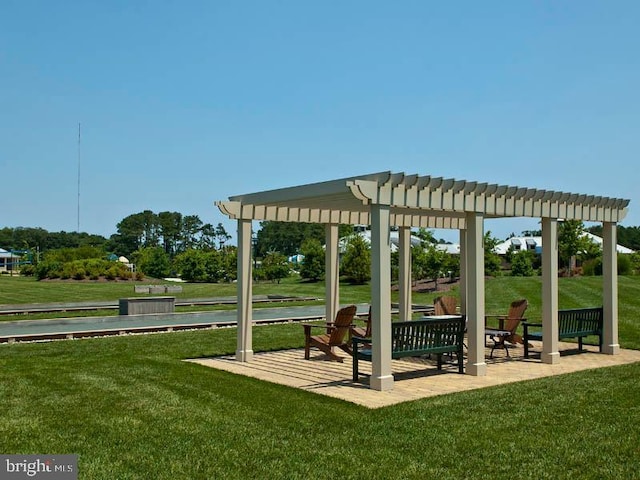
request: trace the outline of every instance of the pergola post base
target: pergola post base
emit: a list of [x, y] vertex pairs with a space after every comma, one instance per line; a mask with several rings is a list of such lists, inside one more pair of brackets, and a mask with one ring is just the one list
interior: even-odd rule
[[559, 363], [560, 359], [560, 353], [558, 352], [542, 352], [541, 357], [542, 362], [546, 364], [555, 364]]
[[613, 344], [609, 345], [603, 345], [603, 347], [602, 352], [606, 354], [612, 355], [616, 355], [620, 353], [620, 345], [618, 344]]
[[473, 376], [486, 376], [487, 372], [487, 367], [486, 363], [482, 362], [483, 363], [468, 363], [466, 367], [466, 374]]
[[375, 377], [371, 376], [370, 381], [370, 388], [374, 390], [381, 391], [385, 391], [392, 390], [394, 383], [394, 379], [393, 375], [385, 375], [387, 376]]
[[253, 354], [254, 354], [253, 350], [236, 350], [236, 361], [243, 362], [249, 362], [253, 360]]

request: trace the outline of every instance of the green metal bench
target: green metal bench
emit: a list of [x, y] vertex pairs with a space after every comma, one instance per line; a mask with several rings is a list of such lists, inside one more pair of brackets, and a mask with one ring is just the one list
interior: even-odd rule
[[[464, 316], [457, 316], [452, 318], [442, 319], [425, 319], [403, 322], [392, 322], [391, 327], [391, 355], [393, 359], [408, 357], [415, 357], [430, 354], [437, 354], [437, 369], [442, 369], [442, 353], [456, 353], [459, 373], [464, 373], [463, 364], [463, 344], [466, 321]], [[353, 381], [357, 382], [359, 378], [359, 360], [372, 361], [371, 338], [352, 337], [353, 351]]]
[[[583, 338], [590, 336], [598, 336], [599, 340], [598, 344], [601, 352], [603, 341], [602, 337], [603, 323], [603, 307], [588, 308], [561, 310], [558, 311], [558, 339], [578, 338], [579, 351], [583, 351]], [[532, 340], [542, 341], [542, 323], [535, 323], [523, 322], [524, 331], [523, 342], [524, 340], [525, 358], [529, 358], [529, 341]], [[534, 331], [529, 330], [531, 327], [539, 330]]]

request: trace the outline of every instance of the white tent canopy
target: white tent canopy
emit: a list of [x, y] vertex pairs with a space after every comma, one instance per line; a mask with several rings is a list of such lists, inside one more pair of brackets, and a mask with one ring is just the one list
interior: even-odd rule
[[557, 219], [603, 222], [603, 303], [605, 316], [604, 351], [613, 354], [619, 350], [617, 335], [617, 274], [615, 258], [615, 225], [624, 218], [629, 201], [622, 199], [425, 176], [383, 172], [372, 174], [230, 197], [228, 201], [215, 202], [221, 212], [238, 221], [238, 339], [236, 359], [249, 362], [253, 357], [251, 328], [252, 320], [251, 291], [251, 221], [258, 220], [323, 223], [326, 230], [326, 316], [333, 319], [339, 306], [338, 275], [338, 224], [371, 224], [372, 266], [371, 297], [373, 354], [371, 388], [385, 391], [393, 387], [390, 345], [390, 226], [398, 226], [400, 263], [400, 317], [408, 320], [411, 315], [410, 262], [410, 228], [415, 227], [456, 229], [460, 231], [461, 257], [461, 307], [468, 319], [468, 357], [466, 372], [472, 375], [485, 375], [487, 367], [484, 358], [484, 276], [483, 223], [485, 218], [534, 217], [541, 219], [544, 243], [551, 247], [543, 249], [543, 299], [542, 314], [544, 338], [542, 360], [547, 363], [559, 362], [557, 330]]

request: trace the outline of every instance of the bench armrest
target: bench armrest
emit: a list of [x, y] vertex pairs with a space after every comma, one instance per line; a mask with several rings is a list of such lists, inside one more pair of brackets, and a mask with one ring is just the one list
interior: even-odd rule
[[[304, 330], [305, 338], [309, 338], [311, 335], [311, 328], [320, 328], [324, 329], [327, 334], [329, 334], [337, 328], [332, 321], [325, 324], [303, 323], [301, 324]], [[354, 325], [353, 323], [347, 327], [351, 329]]]
[[301, 323], [304, 327], [317, 328], [329, 328], [333, 327], [333, 324], [330, 322], [328, 322], [324, 324], [318, 323]]
[[530, 327], [541, 327], [544, 325], [541, 323], [533, 323], [525, 321], [524, 320], [523, 325]]

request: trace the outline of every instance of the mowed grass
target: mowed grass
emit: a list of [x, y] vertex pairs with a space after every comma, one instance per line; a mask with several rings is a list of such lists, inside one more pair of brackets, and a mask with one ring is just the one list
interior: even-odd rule
[[[147, 294], [134, 292], [134, 285], [150, 285], [152, 282], [114, 282], [61, 280], [41, 281], [28, 277], [12, 277], [4, 275], [0, 277], [0, 305], [52, 303], [67, 302], [116, 301], [120, 298], [150, 296]], [[278, 283], [266, 282], [254, 283], [253, 288], [253, 295], [268, 295], [311, 296], [323, 298], [325, 296], [324, 283], [300, 282], [296, 277]], [[236, 297], [237, 289], [236, 283], [181, 283], [182, 292], [169, 294], [179, 299], [225, 297]], [[351, 286], [346, 284], [342, 295], [344, 302], [365, 303], [370, 297], [370, 285]], [[169, 282], [159, 282], [164, 285], [176, 285]]]
[[[215, 330], [0, 346], [0, 451], [4, 453], [79, 453], [79, 479], [233, 479], [392, 478], [413, 479], [436, 478], [550, 478], [637, 478], [639, 469], [640, 399], [640, 364], [590, 371], [415, 401], [371, 411], [350, 403], [188, 363], [182, 359], [232, 353], [235, 347], [235, 329]], [[303, 346], [300, 325], [254, 327], [254, 346], [259, 351]]]
[[[640, 478], [640, 364], [594, 370], [425, 399], [374, 410], [330, 398], [189, 363], [183, 359], [234, 353], [236, 342], [236, 329], [220, 329], [0, 346], [0, 453], [75, 453], [80, 455], [80, 478], [87, 479], [271, 479], [344, 478], [403, 479], [448, 478], [563, 479]], [[522, 297], [529, 299], [528, 318], [540, 319], [540, 278], [503, 278], [486, 281], [487, 312], [504, 312], [510, 300]], [[620, 344], [628, 348], [640, 348], [639, 281], [635, 276], [619, 278]], [[601, 304], [601, 278], [560, 279], [560, 307], [568, 308]], [[303, 347], [300, 325], [254, 327], [254, 350], [261, 351]], [[367, 295], [368, 286], [352, 291], [346, 285], [341, 288], [342, 304]], [[439, 293], [415, 294], [414, 301], [425, 302]]]
[[[44, 303], [118, 300], [120, 298], [135, 296], [133, 283], [77, 282], [65, 281], [39, 282], [32, 278], [0, 276], [0, 304]], [[525, 316], [531, 321], [541, 321], [541, 277], [508, 277], [486, 279], [485, 297], [486, 313], [505, 314], [511, 301], [521, 298], [527, 298], [530, 304]], [[640, 276], [620, 276], [619, 281], [619, 333], [622, 347], [640, 349], [640, 289]], [[602, 277], [597, 277], [559, 278], [559, 308], [575, 308], [602, 305]], [[291, 279], [279, 283], [258, 283], [253, 286], [254, 295], [273, 295], [307, 296], [323, 299], [325, 295], [324, 283], [307, 283]], [[232, 297], [236, 295], [236, 284], [182, 284], [183, 290], [176, 298]], [[0, 316], [0, 321], [68, 317], [77, 316], [116, 315], [117, 310], [97, 310], [88, 312], [71, 312], [5, 316]], [[340, 299], [342, 304], [357, 303], [369, 303], [371, 296], [370, 286], [342, 284], [340, 288]], [[441, 291], [413, 292], [413, 304], [432, 304], [434, 297], [445, 294], [459, 295], [458, 285], [447, 291], [448, 285], [441, 285]], [[180, 312], [235, 308], [229, 305], [209, 306], [177, 307]], [[306, 304], [322, 304], [318, 301], [286, 304], [291, 306]], [[392, 293], [392, 301], [397, 301], [398, 295], [395, 289]], [[255, 308], [274, 306], [267, 304], [256, 304]]]

